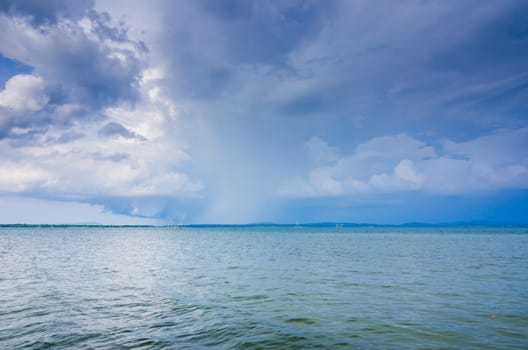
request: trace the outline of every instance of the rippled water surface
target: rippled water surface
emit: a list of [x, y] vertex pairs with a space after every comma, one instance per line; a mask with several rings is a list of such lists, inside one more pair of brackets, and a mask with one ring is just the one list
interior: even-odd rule
[[528, 348], [528, 228], [271, 228], [0, 228], [0, 348], [140, 348], [225, 348], [248, 349], [373, 348]]

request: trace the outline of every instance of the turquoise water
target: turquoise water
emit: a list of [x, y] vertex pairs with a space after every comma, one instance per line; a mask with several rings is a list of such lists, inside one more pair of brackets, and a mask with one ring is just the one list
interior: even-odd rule
[[360, 348], [420, 348], [511, 349], [528, 348], [528, 228], [285, 228], [257, 228], [0, 228], [0, 348], [154, 348], [195, 349], [206, 348], [263, 349]]

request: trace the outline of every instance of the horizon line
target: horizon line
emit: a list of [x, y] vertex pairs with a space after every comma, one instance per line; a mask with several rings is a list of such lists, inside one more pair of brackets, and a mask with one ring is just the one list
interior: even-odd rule
[[458, 222], [429, 223], [425, 222], [408, 222], [397, 224], [390, 224], [384, 223], [380, 224], [372, 223], [338, 222], [319, 222], [297, 223], [254, 223], [232, 224], [198, 223], [184, 224], [150, 225], [144, 224], [111, 224], [89, 223], [52, 223], [37, 223], [33, 224], [23, 223], [0, 223], [0, 228], [5, 227], [98, 227], [123, 228], [127, 227], [162, 228], [169, 228], [173, 227], [186, 228], [228, 227], [314, 227], [328, 228], [373, 227], [455, 227], [459, 226], [474, 227], [498, 227], [502, 226], [519, 227], [528, 226], [528, 223], [509, 223], [476, 221], [471, 221], [465, 222], [462, 221]]

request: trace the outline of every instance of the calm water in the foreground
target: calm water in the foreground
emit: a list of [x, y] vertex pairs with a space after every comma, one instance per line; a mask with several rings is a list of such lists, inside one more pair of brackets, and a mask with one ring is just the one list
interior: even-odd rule
[[198, 229], [140, 228], [0, 228], [0, 348], [127, 348], [131, 347], [162, 348], [308, 349], [313, 348], [448, 348], [509, 349], [528, 348], [528, 228], [379, 228], [202, 228]]

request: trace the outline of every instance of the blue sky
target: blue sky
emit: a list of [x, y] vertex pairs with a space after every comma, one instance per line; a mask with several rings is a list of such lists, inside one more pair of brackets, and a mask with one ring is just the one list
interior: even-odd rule
[[481, 221], [500, 223], [528, 223], [528, 4], [524, 1], [247, 1], [65, 1], [1, 1], [0, 9], [0, 223], [70, 223], [151, 224], [348, 221], [378, 223]]

